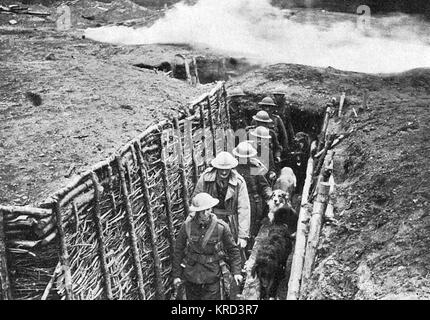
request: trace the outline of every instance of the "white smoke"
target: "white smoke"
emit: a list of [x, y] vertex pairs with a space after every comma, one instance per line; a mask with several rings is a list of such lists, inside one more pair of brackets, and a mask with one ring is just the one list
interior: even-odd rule
[[255, 62], [264, 64], [283, 63], [293, 63], [324, 67], [332, 67], [344, 70], [373, 73], [399, 72], [419, 67], [430, 67], [430, 46], [420, 33], [424, 25], [414, 25], [415, 20], [402, 16], [372, 19], [371, 27], [364, 32], [359, 29], [353, 15], [349, 21], [343, 17], [341, 21], [323, 18], [324, 13], [314, 11], [303, 19], [286, 18], [283, 11], [272, 6], [269, 0], [200, 0], [193, 7], [180, 3], [167, 12], [165, 16], [150, 27], [135, 29], [121, 26], [101, 27], [86, 30], [86, 37], [98, 41], [121, 44], [185, 43], [196, 46], [203, 45], [238, 56], [243, 56]]

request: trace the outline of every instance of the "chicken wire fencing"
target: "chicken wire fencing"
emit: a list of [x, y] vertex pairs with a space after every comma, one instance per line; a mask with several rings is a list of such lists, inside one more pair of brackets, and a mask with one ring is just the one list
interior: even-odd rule
[[216, 153], [226, 149], [230, 123], [224, 82], [219, 82], [212, 90], [187, 106], [182, 117], [166, 119], [146, 130], [107, 159], [97, 164], [91, 169], [35, 207], [0, 206], [0, 299], [157, 299], [169, 299], [171, 294], [171, 270], [174, 239], [188, 212], [189, 199], [198, 177]]

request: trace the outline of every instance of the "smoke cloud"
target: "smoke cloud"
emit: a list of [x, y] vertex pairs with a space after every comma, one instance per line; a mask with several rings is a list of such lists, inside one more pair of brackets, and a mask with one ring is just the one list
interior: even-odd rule
[[285, 16], [285, 12], [271, 5], [269, 0], [201, 0], [192, 6], [180, 3], [168, 11], [165, 16], [150, 27], [137, 29], [121, 26], [111, 26], [86, 29], [86, 37], [98, 41], [120, 44], [186, 43], [197, 47], [203, 45], [231, 55], [245, 57], [253, 62], [263, 64], [286, 63], [294, 63], [322, 67], [330, 66], [338, 69], [361, 72], [378, 73], [399, 72], [419, 67], [430, 67], [430, 43], [428, 37], [430, 33], [430, 25], [409, 16], [399, 15], [392, 17], [372, 18], [370, 23], [358, 24], [355, 16], [323, 12], [315, 10], [300, 13], [289, 18]]

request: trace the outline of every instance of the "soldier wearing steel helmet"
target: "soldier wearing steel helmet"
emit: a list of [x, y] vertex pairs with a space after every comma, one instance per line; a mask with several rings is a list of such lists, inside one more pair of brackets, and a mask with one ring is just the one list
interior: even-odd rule
[[275, 180], [277, 176], [277, 170], [276, 165], [274, 160], [275, 156], [279, 159], [280, 155], [280, 152], [274, 152], [276, 144], [276, 138], [273, 132], [269, 129], [263, 126], [258, 126], [258, 127], [250, 129], [249, 134], [249, 138], [253, 141], [253, 145], [256, 148], [258, 157], [267, 169], [265, 176], [271, 182]]
[[289, 143], [289, 139], [287, 131], [283, 122], [279, 115], [276, 114], [276, 109], [279, 107], [275, 103], [271, 97], [265, 97], [258, 103], [261, 108], [266, 111], [272, 121], [268, 127], [274, 130], [277, 139], [280, 144], [281, 148], [281, 153], [282, 151], [286, 152], [290, 150]]
[[274, 98], [274, 102], [279, 106], [275, 110], [274, 108], [273, 113], [279, 116], [283, 122], [287, 131], [288, 136], [288, 140], [289, 146], [293, 146], [293, 140], [295, 133], [292, 123], [291, 112], [291, 106], [286, 104], [285, 93], [285, 89], [282, 87], [278, 87], [271, 92]]
[[244, 110], [242, 105], [242, 99], [245, 95], [241, 87], [235, 87], [228, 90], [228, 94], [227, 95], [232, 129], [235, 131], [241, 128], [245, 128], [247, 126], [247, 122]]
[[213, 214], [213, 208], [220, 202], [207, 193], [199, 193], [193, 197], [189, 215], [180, 229], [176, 239], [172, 265], [173, 284], [177, 286], [184, 281], [187, 300], [223, 300], [230, 293], [231, 275], [238, 286], [243, 280], [241, 273], [241, 262], [238, 248], [228, 225]]
[[215, 207], [215, 212], [219, 217], [228, 223], [235, 239], [241, 248], [245, 248], [249, 237], [250, 217], [250, 205], [247, 187], [244, 179], [235, 169], [239, 163], [229, 152], [220, 152], [211, 162], [212, 166], [206, 169], [201, 175], [196, 185], [193, 195], [203, 192], [209, 193], [210, 195], [219, 200], [219, 202]]
[[248, 243], [248, 255], [251, 248], [252, 250], [253, 241], [257, 235], [261, 225], [266, 202], [271, 198], [272, 190], [265, 176], [267, 169], [265, 165], [256, 158], [257, 154], [257, 150], [251, 145], [252, 141], [245, 141], [238, 144], [237, 147], [232, 150], [232, 152], [238, 159], [239, 163], [236, 169], [244, 178], [248, 189], [251, 211], [251, 227], [250, 225], [251, 232], [250, 243]]

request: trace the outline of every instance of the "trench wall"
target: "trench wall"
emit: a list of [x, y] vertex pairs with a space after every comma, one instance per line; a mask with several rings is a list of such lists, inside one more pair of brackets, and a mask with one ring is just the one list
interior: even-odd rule
[[35, 207], [20, 207], [0, 206], [0, 299], [169, 299], [171, 293], [171, 260], [175, 236], [188, 211], [189, 196], [199, 176], [215, 153], [226, 149], [225, 131], [230, 127], [224, 82], [219, 82], [214, 89], [184, 108], [186, 115], [179, 119], [167, 119], [148, 129], [122, 148], [114, 155], [94, 167]]

